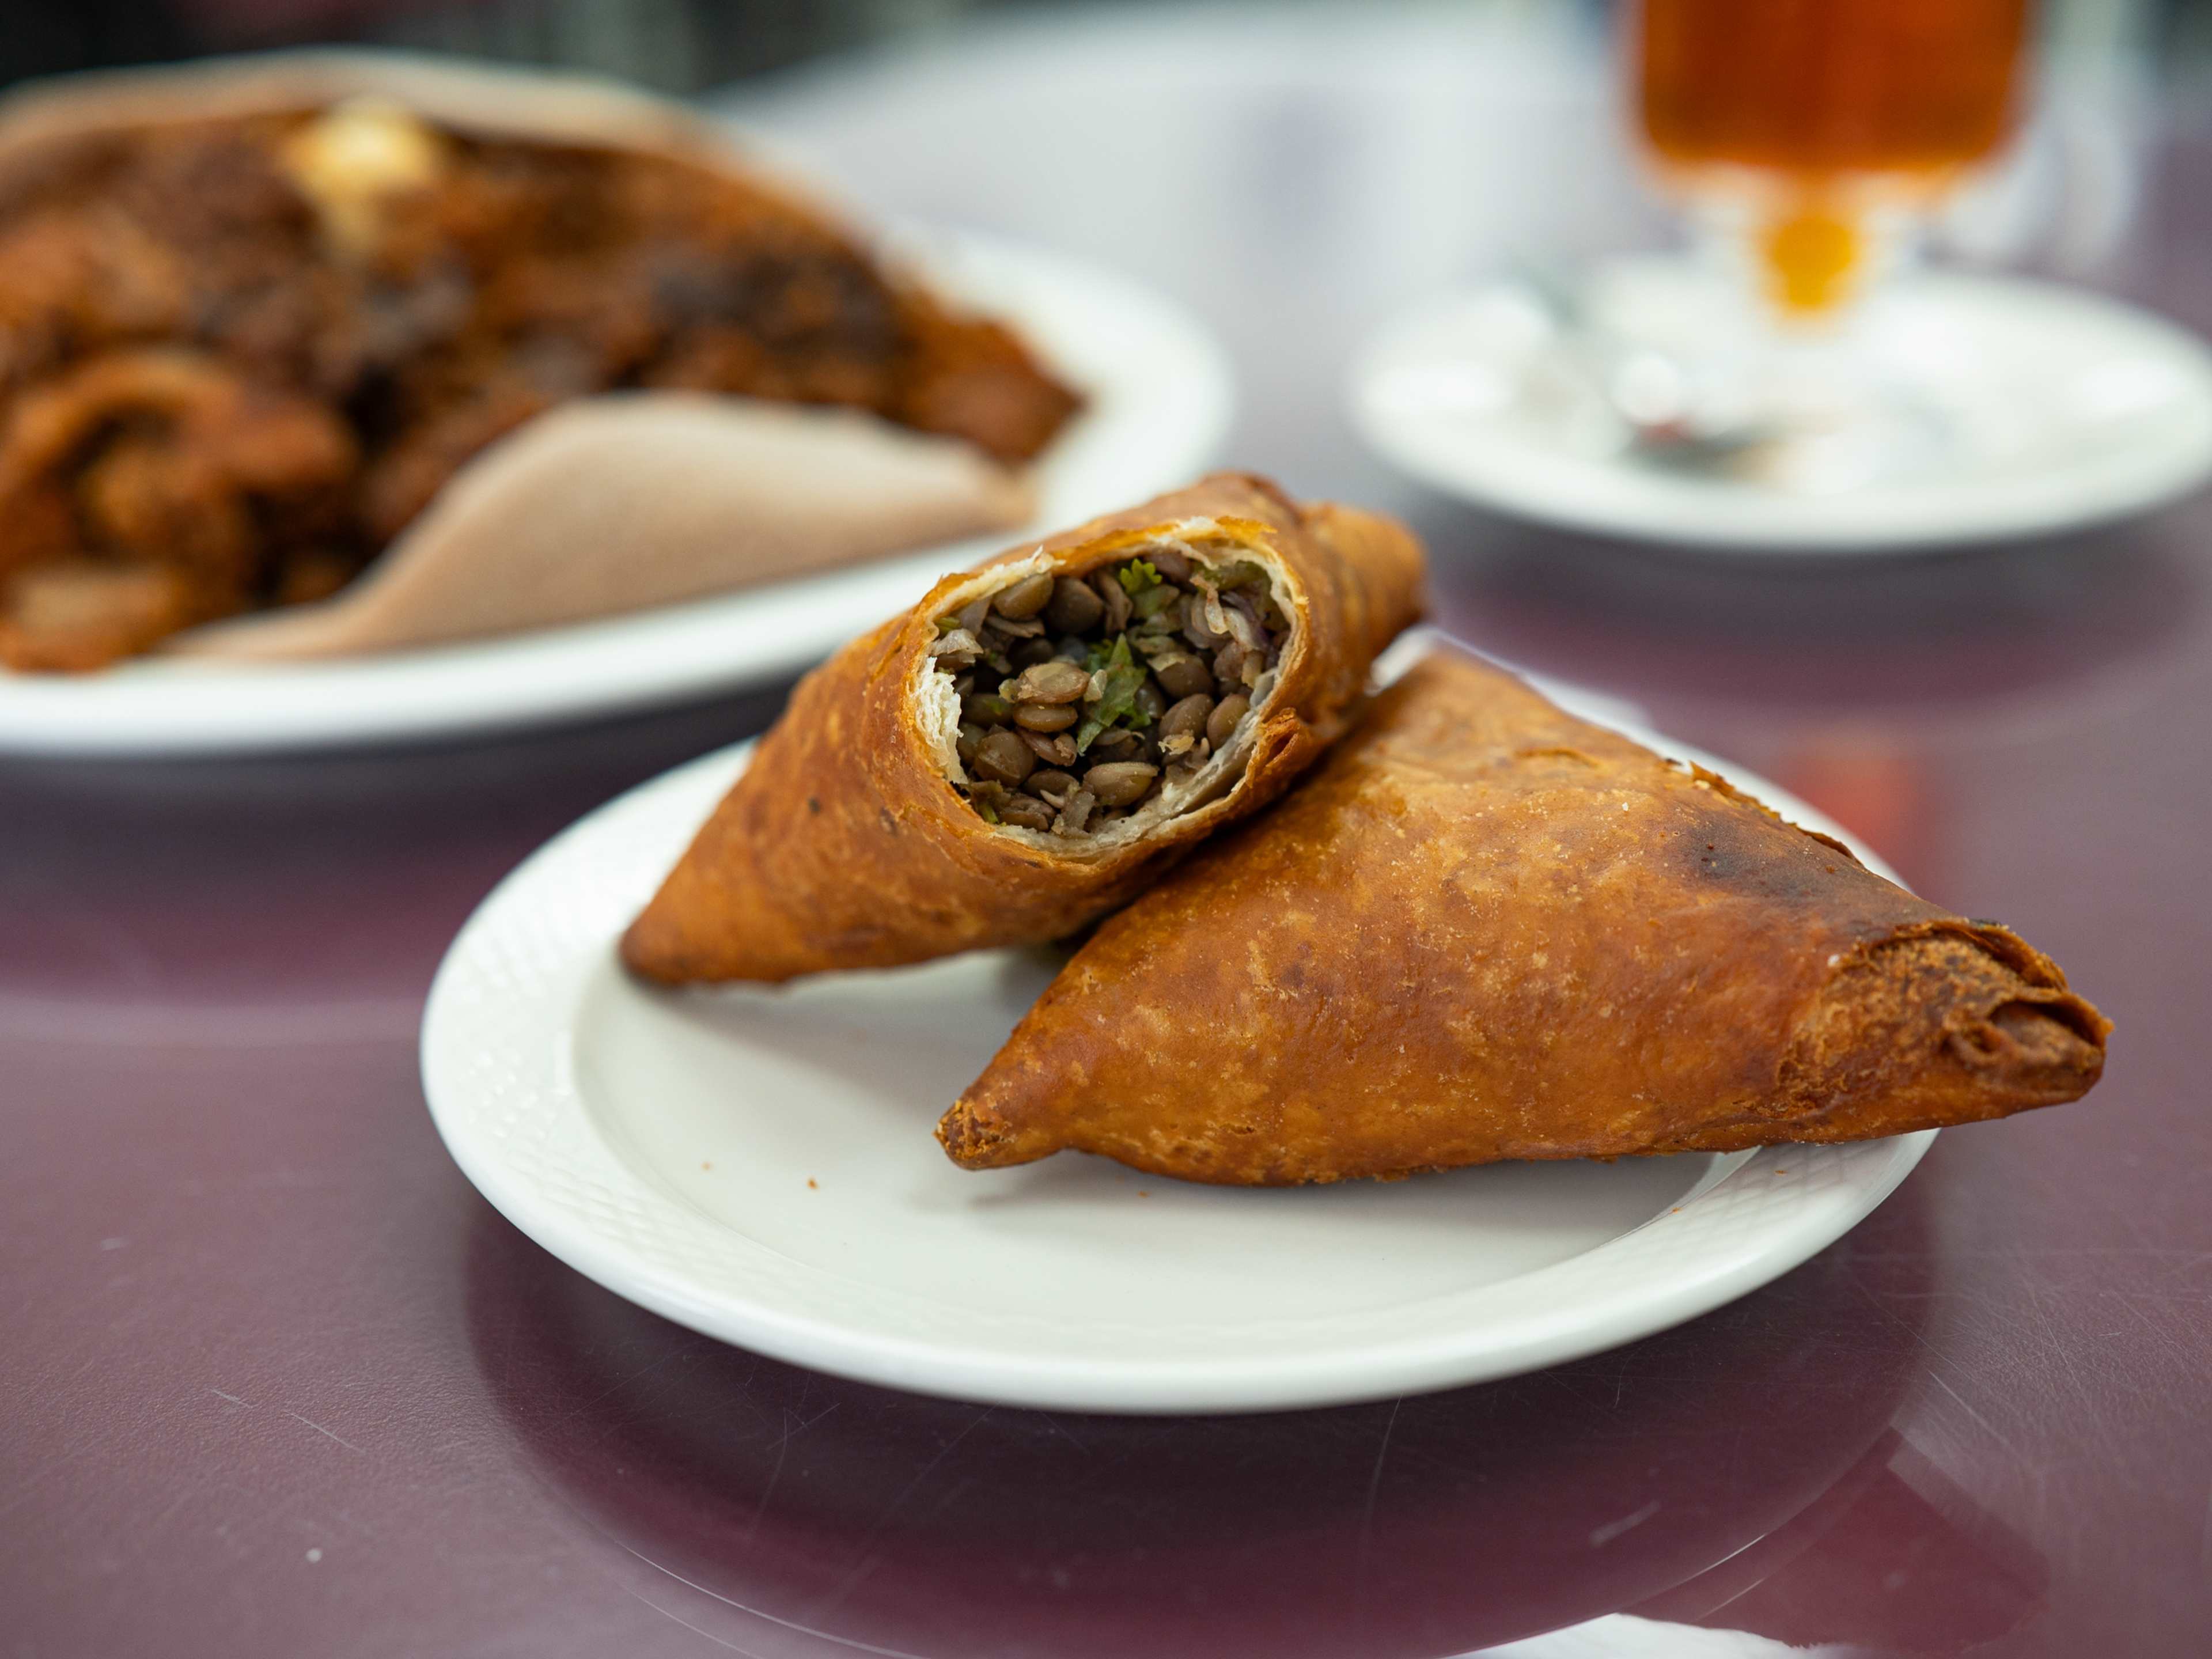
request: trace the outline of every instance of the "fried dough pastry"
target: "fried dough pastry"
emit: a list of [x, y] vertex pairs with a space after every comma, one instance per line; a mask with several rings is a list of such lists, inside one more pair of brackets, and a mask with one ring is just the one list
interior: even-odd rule
[[1207, 834], [1271, 801], [1340, 733], [1364, 694], [1373, 658], [1419, 613], [1424, 561], [1417, 541], [1395, 521], [1328, 503], [1296, 504], [1264, 479], [1224, 474], [944, 579], [918, 606], [853, 643], [804, 681], [744, 774], [622, 943], [623, 959], [638, 974], [662, 981], [781, 980], [827, 969], [897, 966], [968, 949], [1056, 939], [1127, 900]]
[[971, 1170], [1022, 1164], [1073, 1147], [1162, 1175], [1214, 1183], [1273, 1185], [1380, 1177], [1486, 1162], [1738, 1149], [1778, 1142], [1854, 1140], [1996, 1117], [2080, 1097], [2099, 1079], [2108, 1024], [2049, 960], [2000, 925], [1954, 916], [1869, 872], [1837, 842], [1793, 826], [1722, 780], [1564, 713], [1515, 678], [1456, 652], [1437, 651], [1386, 691], [1319, 771], [1264, 818], [1214, 842], [1102, 927], [1075, 955], [937, 1129], [949, 1156]]
[[[996, 321], [964, 314], [872, 256], [854, 234], [673, 106], [584, 83], [361, 55], [277, 54], [258, 60], [98, 76], [11, 93], [0, 110], [0, 475], [48, 481], [0, 553], [0, 664], [21, 669], [94, 668], [191, 624], [325, 596], [392, 546], [460, 476], [553, 408], [603, 392], [659, 432], [707, 393], [847, 410], [923, 444], [933, 496], [960, 496], [957, 535], [1006, 529], [1021, 521], [1018, 473], [1069, 420], [1079, 401]], [[233, 512], [236, 491], [113, 458], [117, 449], [198, 447], [156, 411], [59, 450], [37, 448], [36, 422], [16, 418], [60, 389], [158, 351], [188, 354], [307, 422], [337, 428], [347, 462], [325, 494], [335, 511]], [[793, 574], [750, 562], [742, 535], [710, 555], [685, 555], [670, 585], [613, 582], [623, 610]], [[647, 539], [667, 520], [678, 538], [698, 516], [682, 492], [629, 515]], [[811, 539], [811, 569], [884, 551], [823, 532]], [[790, 444], [740, 441], [729, 462], [757, 469]], [[678, 420], [684, 441], [713, 447], [726, 423]], [[174, 509], [188, 495], [224, 500], [214, 521]], [[836, 465], [851, 444], [827, 443], [807, 459], [817, 471]], [[226, 544], [219, 570], [204, 557], [204, 523]], [[258, 461], [230, 446], [240, 465], [277, 471], [286, 457]], [[894, 545], [917, 545], [939, 527], [930, 520]]]

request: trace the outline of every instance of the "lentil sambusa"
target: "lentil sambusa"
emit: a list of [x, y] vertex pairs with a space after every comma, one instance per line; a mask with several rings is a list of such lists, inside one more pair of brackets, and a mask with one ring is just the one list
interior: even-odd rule
[[1378, 697], [1311, 778], [1265, 817], [1219, 839], [1098, 928], [1070, 960], [937, 1132], [953, 1161], [973, 1170], [1016, 1165], [1073, 1148], [1155, 1174], [1220, 1184], [1277, 1185], [1396, 1176], [1498, 1160], [1600, 1157], [1863, 1139], [1987, 1119], [2080, 1097], [2100, 1077], [2109, 1021], [2069, 988], [2058, 966], [2002, 926], [1949, 914], [1865, 870], [1841, 845], [1791, 825], [1721, 779], [1565, 714], [1514, 678], [1459, 652], [1438, 649]]
[[967, 949], [1037, 943], [1065, 936], [1133, 896], [1203, 836], [1273, 799], [1344, 728], [1364, 693], [1373, 658], [1419, 615], [1423, 565], [1419, 543], [1395, 521], [1331, 503], [1296, 503], [1264, 479], [1226, 473], [945, 579], [919, 605], [849, 646], [800, 684], [787, 711], [622, 944], [632, 969], [658, 981], [780, 981], [811, 972], [913, 963]]

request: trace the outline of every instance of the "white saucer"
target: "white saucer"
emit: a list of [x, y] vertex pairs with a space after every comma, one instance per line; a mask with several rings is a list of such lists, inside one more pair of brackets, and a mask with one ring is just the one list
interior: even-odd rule
[[[1075, 1153], [980, 1176], [951, 1165], [930, 1133], [939, 1111], [976, 1075], [1055, 968], [1047, 952], [986, 952], [913, 969], [827, 977], [785, 991], [647, 992], [618, 969], [612, 943], [749, 757], [744, 746], [687, 765], [592, 813], [532, 857], [495, 891], [461, 932], [437, 975], [422, 1024], [423, 1084], [436, 1125], [463, 1171], [502, 1213], [556, 1256], [617, 1293], [690, 1328], [791, 1362], [887, 1385], [1010, 1406], [1143, 1413], [1257, 1411], [1389, 1396], [1513, 1374], [1618, 1345], [1701, 1314], [1784, 1273], [1845, 1232], [1905, 1178], [1933, 1136], [1730, 1155], [1498, 1166], [1386, 1183], [1279, 1191], [1209, 1188], [1152, 1178]], [[1738, 770], [1738, 781], [1803, 824], [1843, 833], [1788, 795]], [[1690, 760], [1710, 758], [1643, 733], [1633, 734]]]
[[[228, 665], [146, 659], [81, 678], [0, 673], [0, 752], [158, 756], [333, 747], [456, 736], [638, 708], [786, 678], [912, 602], [938, 577], [1024, 538], [1014, 531], [800, 580], [580, 626], [386, 657], [310, 665]], [[902, 240], [896, 253], [947, 291], [1011, 322], [1090, 402], [1040, 462], [1037, 532], [1057, 529], [1190, 481], [1212, 460], [1231, 421], [1234, 383], [1226, 356], [1200, 324], [1175, 305], [1115, 274], [1057, 255], [981, 238], [942, 234]]]
[[[2148, 313], [2077, 289], [2012, 278], [1920, 271], [1875, 294], [1855, 327], [1872, 372], [1942, 418], [1956, 437], [1909, 476], [1827, 491], [1789, 489], [1673, 471], [1623, 454], [1618, 427], [1595, 397], [1562, 385], [1555, 328], [1521, 288], [1504, 283], [1431, 303], [1393, 324], [1362, 354], [1351, 379], [1352, 418], [1370, 445], [1396, 466], [1447, 493], [1519, 516], [1626, 538], [1773, 552], [1875, 553], [2039, 534], [2136, 514], [2189, 492], [2212, 473], [2212, 353], [2185, 330]], [[1688, 346], [1742, 333], [1734, 289], [1690, 260], [1655, 256], [1613, 261], [1595, 272], [1585, 303], [1617, 335], [1684, 357]]]

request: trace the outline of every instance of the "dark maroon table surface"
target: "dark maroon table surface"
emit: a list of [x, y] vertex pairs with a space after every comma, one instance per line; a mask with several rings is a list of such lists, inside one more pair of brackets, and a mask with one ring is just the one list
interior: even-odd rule
[[[1356, 342], [1407, 300], [1484, 269], [1510, 240], [1581, 253], [1650, 240], [1665, 222], [1622, 157], [1601, 52], [1569, 32], [1349, 8], [1313, 22], [1214, 14], [1032, 23], [753, 93], [732, 104], [872, 209], [1002, 230], [1114, 263], [1188, 301], [1233, 348], [1244, 398], [1231, 459], [1409, 516], [1431, 541], [1443, 623], [1495, 654], [1637, 702], [1663, 727], [1771, 775], [1860, 831], [1936, 900], [2019, 927], [2118, 1020], [2107, 1078], [2088, 1103], [1943, 1135], [1916, 1176], [1858, 1231], [1785, 1279], [1692, 1324], [1617, 1352], [1501, 1384], [1340, 1410], [1197, 1421], [1048, 1415], [917, 1398], [804, 1372], [694, 1335], [620, 1302], [540, 1252], [489, 1209], [441, 1152], [420, 1097], [413, 1036], [445, 944], [492, 882], [544, 837], [619, 790], [770, 720], [782, 693], [436, 750], [182, 763], [0, 763], [0, 1656], [517, 1655], [1325, 1656], [1774, 1654], [2197, 1655], [2212, 1651], [2212, 1152], [2205, 1103], [2212, 785], [2212, 499], [2118, 528], [1942, 557], [1801, 563], [1665, 553], [1506, 524], [1395, 481], [1353, 442], [1339, 393]], [[2212, 97], [2166, 101], [2100, 74], [2056, 98], [2044, 137], [2096, 210], [2034, 233], [2028, 255], [2212, 329]]]

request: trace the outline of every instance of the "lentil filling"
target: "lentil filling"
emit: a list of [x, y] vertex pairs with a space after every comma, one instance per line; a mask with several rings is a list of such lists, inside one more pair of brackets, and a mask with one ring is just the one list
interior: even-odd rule
[[933, 669], [951, 678], [960, 700], [956, 789], [987, 822], [1067, 838], [1095, 836], [1164, 800], [1170, 811], [1182, 805], [1209, 763], [1229, 748], [1267, 687], [1290, 629], [1263, 567], [1250, 560], [1216, 560], [1164, 544], [1079, 576], [1039, 571], [939, 618]]

